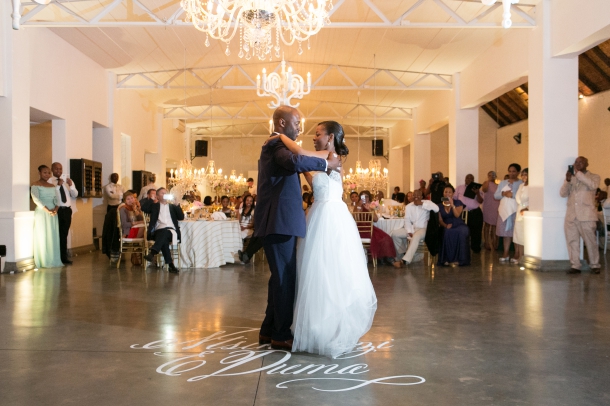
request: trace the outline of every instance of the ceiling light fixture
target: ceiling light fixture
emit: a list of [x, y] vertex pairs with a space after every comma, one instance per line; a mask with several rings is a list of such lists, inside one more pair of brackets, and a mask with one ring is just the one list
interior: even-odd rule
[[503, 4], [503, 19], [502, 26], [507, 29], [511, 27], [512, 23], [510, 9], [512, 4], [517, 4], [520, 0], [481, 0], [482, 3], [487, 6], [490, 6], [496, 3], [496, 1], [501, 1]]
[[275, 109], [282, 105], [286, 105], [296, 109], [301, 103], [292, 104], [290, 100], [293, 98], [298, 99], [302, 99], [304, 95], [310, 94], [311, 88], [311, 76], [309, 72], [307, 74], [307, 90], [305, 90], [305, 82], [302, 76], [293, 73], [291, 66], [286, 71], [286, 63], [282, 58], [281, 67], [281, 74], [272, 71], [268, 76], [265, 69], [263, 69], [262, 86], [261, 85], [261, 76], [257, 74], [257, 96], [262, 97], [272, 96], [277, 100], [267, 104], [268, 108]]
[[[225, 55], [230, 55], [229, 45], [239, 29], [240, 47], [238, 57], [248, 59], [255, 56], [264, 61], [274, 49], [276, 58], [280, 56], [280, 41], [289, 46], [293, 45], [295, 41], [299, 43], [298, 54], [303, 54], [301, 43], [319, 32], [322, 27], [330, 23], [328, 16], [333, 7], [332, 0], [181, 0], [181, 5], [187, 14], [186, 21], [191, 21], [198, 30], [206, 33], [205, 45], [210, 46], [209, 37], [223, 41], [226, 45]], [[275, 27], [275, 40], [271, 33]]]

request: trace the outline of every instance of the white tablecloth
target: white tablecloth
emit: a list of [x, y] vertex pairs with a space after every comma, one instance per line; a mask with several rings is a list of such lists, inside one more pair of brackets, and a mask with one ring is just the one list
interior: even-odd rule
[[404, 227], [404, 218], [399, 218], [387, 219], [381, 218], [373, 225], [388, 234], [391, 234], [392, 231], [399, 228]]
[[242, 249], [243, 245], [241, 240], [239, 221], [180, 221], [180, 227], [182, 236], [180, 248], [181, 262], [181, 267], [192, 268], [213, 268], [218, 267], [227, 263], [234, 263], [237, 251]]

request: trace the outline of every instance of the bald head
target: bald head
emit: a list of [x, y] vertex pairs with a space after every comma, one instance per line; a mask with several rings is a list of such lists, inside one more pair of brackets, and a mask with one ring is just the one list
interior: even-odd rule
[[300, 115], [297, 109], [287, 106], [280, 106], [275, 110], [273, 115], [274, 131], [280, 133], [284, 134], [295, 141], [300, 132]]
[[57, 178], [61, 177], [63, 173], [63, 169], [62, 164], [58, 162], [54, 162], [52, 165], [51, 169], [54, 177]]
[[578, 171], [581, 171], [586, 173], [588, 165], [589, 165], [588, 160], [585, 156], [580, 156], [576, 158], [574, 165], [574, 169]]

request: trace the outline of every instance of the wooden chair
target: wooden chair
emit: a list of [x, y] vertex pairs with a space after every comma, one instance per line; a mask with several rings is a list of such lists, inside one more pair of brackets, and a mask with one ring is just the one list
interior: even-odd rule
[[[352, 215], [356, 223], [358, 230], [360, 234], [370, 235], [371, 238], [361, 238], [362, 245], [366, 256], [366, 250], [368, 249], [370, 253], [371, 240], [373, 233], [373, 218], [374, 213], [370, 212], [353, 212]], [[378, 267], [377, 266], [377, 258], [371, 253], [374, 268]]]
[[468, 210], [465, 208], [462, 210], [461, 217], [465, 224], [468, 224]]
[[[139, 253], [143, 256], [148, 253], [147, 228], [146, 220], [140, 227], [144, 229], [143, 238], [127, 238], [123, 236], [121, 224], [120, 207], [117, 211], [117, 224], [119, 235], [119, 256], [117, 262], [117, 268], [119, 268], [121, 260], [122, 255], [129, 253], [133, 254], [135, 253]], [[146, 262], [143, 258], [143, 264], [146, 268]]]

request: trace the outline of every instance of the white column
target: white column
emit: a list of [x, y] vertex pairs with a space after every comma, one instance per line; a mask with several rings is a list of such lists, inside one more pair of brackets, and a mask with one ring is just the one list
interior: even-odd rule
[[427, 183], [431, 176], [431, 162], [430, 137], [429, 133], [419, 134], [416, 133], [417, 108], [413, 108], [412, 118], [413, 134], [409, 142], [410, 146], [410, 191], [419, 188], [419, 180], [424, 179]]
[[550, 12], [551, 0], [542, 0], [537, 8], [537, 27], [531, 31], [529, 61], [529, 188], [530, 210], [525, 217], [525, 246], [526, 264], [531, 267], [549, 269], [566, 267], [568, 256], [563, 227], [566, 208], [566, 199], [560, 197], [559, 192], [567, 170], [567, 165], [573, 163], [578, 153], [578, 57], [564, 58], [552, 58], [551, 53], [551, 21]]
[[456, 73], [453, 77], [453, 84], [452, 97], [453, 107], [450, 111], [449, 120], [449, 135], [448, 139], [449, 159], [449, 174], [450, 182], [455, 186], [462, 184], [467, 174], [472, 174], [476, 177], [478, 173], [478, 156], [479, 152], [478, 148], [479, 136], [479, 108], [467, 109], [461, 109], [460, 104], [460, 74]]
[[29, 212], [30, 155], [29, 100], [30, 90], [28, 37], [26, 32], [12, 30], [8, 22], [12, 11], [10, 2], [1, 2], [0, 7], [0, 18], [4, 21], [0, 27], [0, 60], [3, 64], [4, 77], [3, 96], [0, 96], [0, 144], [2, 148], [0, 155], [0, 188], [2, 195], [0, 202], [0, 228], [3, 239], [1, 243], [7, 247], [6, 270], [16, 270], [16, 262], [32, 260], [33, 212]]

